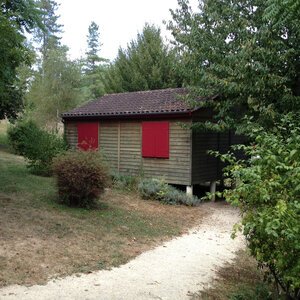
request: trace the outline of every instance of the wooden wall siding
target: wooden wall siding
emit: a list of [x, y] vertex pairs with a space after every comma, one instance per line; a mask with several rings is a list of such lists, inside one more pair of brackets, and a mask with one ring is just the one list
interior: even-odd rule
[[[238, 143], [243, 143], [244, 141], [243, 137], [235, 135], [231, 132], [218, 133], [208, 132], [193, 132], [192, 153], [192, 183], [197, 184], [213, 180], [221, 179], [223, 171], [222, 171], [225, 166], [226, 165], [219, 160], [207, 154], [207, 150], [217, 150], [222, 153], [226, 153], [229, 149], [230, 145]], [[203, 109], [193, 113], [193, 122], [204, 122], [208, 120], [212, 120], [213, 111], [207, 109]]]
[[[190, 185], [191, 183], [191, 130], [183, 129], [180, 124], [185, 123], [190, 123], [192, 120], [185, 120], [175, 119], [170, 121], [170, 155], [169, 159], [151, 158], [142, 158], [142, 135], [141, 121], [99, 121], [99, 147], [104, 156], [112, 169], [126, 175], [139, 175], [143, 174], [146, 177], [163, 177], [168, 183]], [[73, 149], [77, 147], [77, 127], [75, 123], [65, 123], [66, 139]]]
[[118, 123], [116, 122], [101, 122], [99, 128], [99, 148], [105, 159], [109, 162], [109, 166], [114, 170], [118, 170]]
[[[192, 184], [199, 184], [219, 179], [221, 175], [221, 165], [220, 161], [207, 153], [208, 150], [218, 150], [220, 146], [221, 141], [221, 135], [217, 133], [211, 132], [197, 131], [193, 131], [192, 136]], [[210, 108], [204, 108], [193, 113], [193, 122], [203, 122], [212, 120], [213, 112]]]
[[156, 177], [163, 176], [168, 183], [188, 185], [192, 184], [191, 183], [191, 134], [190, 130], [185, 129], [184, 130], [180, 124], [185, 123], [189, 123], [192, 121], [174, 120], [170, 120], [170, 155], [169, 159], [165, 159], [143, 158], [141, 163], [143, 164], [142, 169], [145, 177]]
[[219, 164], [218, 160], [207, 153], [208, 150], [218, 150], [218, 138], [219, 138], [217, 133], [207, 132], [196, 132], [194, 131], [192, 135], [193, 136], [192, 155], [192, 184], [198, 184], [217, 179], [219, 177], [218, 170], [218, 164]]
[[71, 148], [72, 149], [76, 149], [77, 147], [78, 140], [77, 131], [77, 123], [75, 122], [66, 122], [64, 126], [65, 134], [66, 139], [68, 144]]
[[141, 127], [140, 122], [136, 121], [121, 121], [120, 124], [120, 146], [119, 150], [120, 154], [120, 158], [119, 171], [125, 175], [138, 175], [141, 171], [142, 164], [141, 151]]

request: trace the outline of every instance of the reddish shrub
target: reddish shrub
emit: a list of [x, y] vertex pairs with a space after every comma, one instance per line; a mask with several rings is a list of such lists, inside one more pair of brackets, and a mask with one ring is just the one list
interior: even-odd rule
[[104, 192], [104, 188], [107, 186], [109, 178], [108, 170], [99, 152], [93, 151], [69, 151], [55, 158], [53, 164], [53, 171], [57, 180], [57, 186], [60, 200], [66, 205], [90, 208], [95, 205], [95, 200]]

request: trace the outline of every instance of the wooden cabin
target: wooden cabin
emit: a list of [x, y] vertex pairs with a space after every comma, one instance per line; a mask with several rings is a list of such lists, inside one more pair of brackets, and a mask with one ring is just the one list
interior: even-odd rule
[[193, 122], [204, 122], [213, 118], [210, 110], [206, 108], [192, 108], [181, 98], [189, 92], [183, 88], [170, 89], [122, 93], [105, 95], [101, 98], [62, 114], [67, 142], [74, 149], [78, 147], [82, 149], [99, 149], [108, 161], [111, 168], [116, 171], [126, 175], [140, 175], [146, 177], [162, 177], [170, 184], [186, 185], [188, 193], [192, 193], [193, 185], [210, 182], [214, 188], [216, 182], [221, 176], [221, 169], [220, 162], [215, 158], [207, 154], [207, 150], [227, 150], [230, 143], [231, 134], [221, 134], [210, 132], [201, 132], [188, 129]]

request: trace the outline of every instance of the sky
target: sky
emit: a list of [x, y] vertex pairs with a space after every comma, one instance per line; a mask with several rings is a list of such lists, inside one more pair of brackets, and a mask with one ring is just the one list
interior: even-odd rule
[[101, 47], [100, 56], [112, 60], [116, 57], [119, 46], [125, 48], [130, 41], [136, 38], [138, 32], [141, 32], [145, 23], [153, 24], [159, 26], [162, 30], [162, 36], [170, 39], [170, 35], [162, 21], [165, 20], [171, 20], [170, 8], [175, 9], [178, 7], [177, 0], [84, 0], [56, 0], [60, 5], [58, 12], [60, 16], [60, 23], [64, 25], [64, 30], [62, 43], [67, 45], [70, 49], [69, 55], [74, 59], [84, 55], [86, 48], [86, 38], [89, 24], [93, 21], [99, 25]]

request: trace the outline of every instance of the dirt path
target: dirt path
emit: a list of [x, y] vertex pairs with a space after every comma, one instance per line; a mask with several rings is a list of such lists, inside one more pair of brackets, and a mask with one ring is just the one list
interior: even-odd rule
[[80, 276], [76, 275], [52, 281], [43, 286], [35, 286], [27, 287], [13, 285], [0, 290], [0, 299], [20, 299], [24, 300], [35, 299], [48, 300], [61, 299], [90, 299], [111, 299], [189, 299], [189, 295], [200, 290], [211, 283], [215, 276], [215, 271], [226, 262], [234, 258], [234, 252], [244, 247], [244, 240], [240, 237], [234, 240], [230, 238], [232, 226], [239, 218], [238, 211], [228, 205], [220, 204], [204, 204], [214, 212], [203, 220], [202, 224], [192, 230], [187, 234], [172, 240], [159, 247], [145, 253], [121, 267]]

